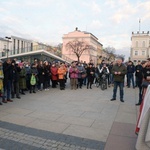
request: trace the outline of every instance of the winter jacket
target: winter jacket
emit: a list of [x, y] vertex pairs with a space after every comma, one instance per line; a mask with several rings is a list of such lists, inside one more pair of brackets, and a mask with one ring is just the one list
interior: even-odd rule
[[[127, 72], [127, 69], [124, 64], [121, 64], [120, 67], [117, 63], [116, 65], [114, 65], [112, 69], [112, 73], [114, 76], [114, 81], [120, 82], [124, 82], [124, 77]], [[119, 75], [117, 74], [116, 76], [115, 72], [121, 72], [121, 74]]]
[[69, 70], [70, 78], [76, 78], [77, 80], [79, 71], [77, 68], [77, 67], [71, 67]]
[[52, 65], [51, 70], [51, 76], [52, 80], [58, 80], [58, 74], [57, 71], [58, 73], [58, 68], [57, 67], [53, 67]]
[[64, 79], [64, 78], [66, 74], [66, 69], [61, 67], [58, 69], [58, 79]]
[[85, 73], [86, 72], [84, 67], [82, 66], [77, 66], [78, 70], [79, 70], [78, 74], [78, 78], [81, 78], [83, 73], [84, 75]]

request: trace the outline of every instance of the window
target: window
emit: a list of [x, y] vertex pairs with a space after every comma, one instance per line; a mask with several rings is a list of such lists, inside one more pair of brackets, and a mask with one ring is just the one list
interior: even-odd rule
[[19, 49], [20, 45], [19, 44], [19, 39], [18, 42], [17, 54], [19, 54]]
[[138, 55], [138, 51], [135, 51], [135, 55], [137, 56]]
[[145, 55], [145, 51], [142, 51], [142, 55]]
[[16, 44], [16, 40], [14, 39], [13, 52], [13, 54], [15, 54]]
[[136, 47], [138, 47], [138, 41], [136, 41]]
[[21, 41], [21, 52], [23, 53], [24, 52], [23, 49], [23, 41]]
[[143, 47], [145, 47], [145, 41], [143, 41], [142, 46]]

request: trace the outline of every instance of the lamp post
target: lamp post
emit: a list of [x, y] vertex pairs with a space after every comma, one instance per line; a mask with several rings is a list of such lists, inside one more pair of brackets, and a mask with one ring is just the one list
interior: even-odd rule
[[4, 50], [6, 50], [7, 58], [8, 59], [9, 46], [9, 41], [10, 43], [9, 39], [10, 41], [11, 37], [6, 37], [8, 36], [4, 37], [7, 39], [7, 49]]

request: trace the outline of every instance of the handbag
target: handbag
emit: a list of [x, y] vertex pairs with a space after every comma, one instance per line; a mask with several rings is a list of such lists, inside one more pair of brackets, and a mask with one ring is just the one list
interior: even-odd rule
[[81, 74], [82, 79], [83, 78], [86, 78], [87, 74], [85, 73]]
[[32, 85], [35, 85], [36, 83], [36, 79], [34, 75], [32, 74], [30, 81], [31, 86]]

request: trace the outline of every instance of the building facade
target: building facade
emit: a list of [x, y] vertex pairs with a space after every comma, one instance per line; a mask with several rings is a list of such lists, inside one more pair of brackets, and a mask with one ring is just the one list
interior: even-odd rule
[[10, 39], [0, 38], [0, 57], [6, 57], [4, 56], [8, 57], [10, 52], [11, 46], [10, 42], [12, 41], [8, 40]]
[[20, 60], [31, 62], [33, 62], [33, 61], [35, 58], [39, 60], [43, 60], [54, 61], [54, 60], [61, 61], [66, 61], [61, 58], [61, 54], [60, 49], [58, 51], [56, 47], [54, 48], [51, 46], [47, 44], [41, 43], [43, 42], [38, 42], [31, 40], [26, 39], [14, 36], [12, 36], [8, 38], [10, 39], [0, 38], [0, 59], [4, 60], [8, 58], [15, 59], [13, 58]]
[[141, 33], [137, 32], [137, 33], [132, 32], [131, 42], [131, 46], [130, 59], [132, 61], [135, 63], [137, 63], [139, 61], [143, 61], [150, 57], [150, 35], [149, 30], [146, 34], [144, 31]]
[[101, 54], [102, 49], [103, 45], [99, 42], [97, 37], [96, 37], [92, 34], [88, 32], [82, 31], [81, 31], [76, 28], [75, 31], [71, 32], [67, 33], [69, 34], [64, 34], [63, 38], [62, 36], [63, 42], [62, 54], [62, 58], [66, 59], [67, 58], [68, 58], [73, 61], [77, 61], [78, 60], [76, 54], [70, 50], [69, 51], [66, 47], [67, 43], [75, 40], [76, 38], [79, 41], [83, 41], [88, 44], [86, 45], [90, 45], [94, 48], [93, 49], [89, 49], [84, 51], [83, 52], [80, 58], [80, 61], [84, 62], [85, 61], [87, 63], [91, 61], [89, 60], [93, 60], [94, 64], [97, 64], [97, 61], [99, 57]]

